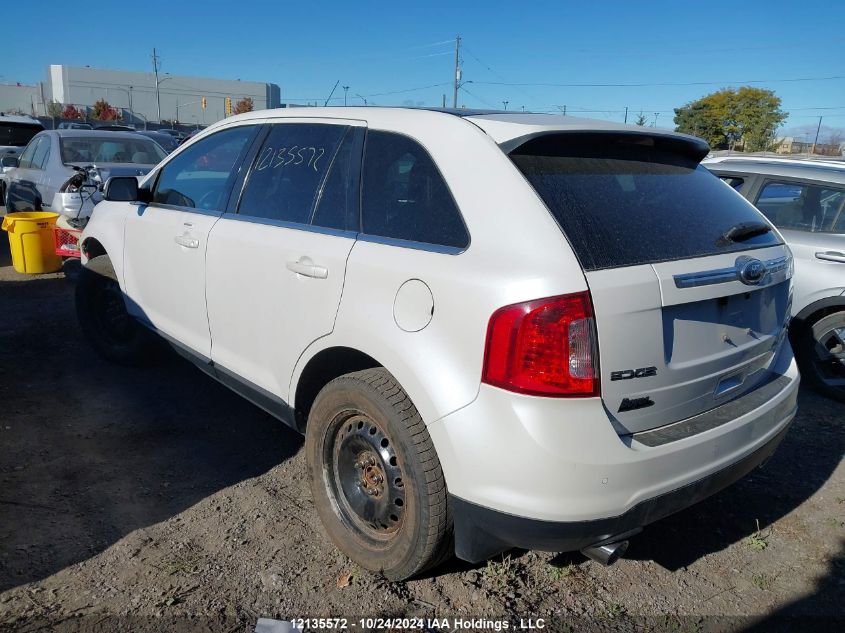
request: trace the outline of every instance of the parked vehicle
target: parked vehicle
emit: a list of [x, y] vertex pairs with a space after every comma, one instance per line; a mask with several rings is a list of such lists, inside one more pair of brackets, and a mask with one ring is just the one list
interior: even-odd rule
[[85, 129], [89, 130], [94, 129], [92, 125], [87, 123], [81, 122], [63, 122], [58, 125], [57, 129]]
[[137, 131], [136, 133], [149, 138], [153, 140], [157, 143], [168, 153], [172, 152], [179, 145], [179, 141], [173, 136], [154, 131]]
[[703, 161], [706, 166], [750, 201], [779, 229], [795, 257], [794, 297], [792, 307], [793, 320], [790, 332], [804, 378], [818, 391], [845, 402], [845, 162], [825, 160], [814, 161], [756, 157], [752, 158], [725, 157]]
[[656, 129], [545, 115], [380, 108], [315, 108], [243, 114], [218, 122], [172, 153], [143, 180], [113, 177], [82, 236], [83, 268], [76, 294], [81, 328], [99, 354], [116, 362], [141, 363], [154, 332], [208, 373], [305, 435], [305, 448], [315, 506], [334, 544], [359, 564], [393, 579], [410, 577], [454, 552], [465, 560], [480, 561], [515, 546], [553, 551], [580, 550], [597, 561], [613, 562], [643, 526], [695, 503], [741, 478], [773, 453], [795, 414], [799, 376], [786, 335], [793, 268], [788, 248], [762, 215], [699, 164], [709, 149], [700, 139]]
[[133, 132], [137, 130], [132, 126], [125, 125], [119, 124], [101, 124], [96, 126], [95, 130], [110, 131], [126, 131]]
[[[6, 175], [8, 185], [4, 198], [7, 211], [42, 210], [62, 212], [63, 206], [54, 208], [54, 200], [61, 187], [80, 169], [91, 172], [92, 177], [102, 183], [113, 175], [143, 176], [157, 163], [167, 155], [155, 142], [132, 133], [102, 132], [94, 130], [49, 130], [38, 133], [29, 143], [19, 157], [7, 157], [2, 160], [3, 167], [11, 167]], [[86, 210], [80, 206], [80, 215]]]
[[17, 116], [0, 114], [0, 158], [8, 155], [15, 156], [19, 154], [22, 150], [36, 134], [44, 129], [43, 125], [37, 120], [27, 116]]
[[189, 134], [177, 129], [160, 129], [156, 132], [169, 135], [175, 138], [179, 141], [182, 141], [189, 136]]

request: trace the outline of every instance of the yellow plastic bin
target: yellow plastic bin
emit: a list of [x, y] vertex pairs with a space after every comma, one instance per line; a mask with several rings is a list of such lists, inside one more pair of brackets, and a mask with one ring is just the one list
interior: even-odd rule
[[59, 215], [55, 213], [47, 212], [28, 211], [11, 213], [3, 217], [2, 229], [8, 232], [13, 267], [18, 272], [31, 274], [56, 272], [62, 268], [62, 260], [60, 256], [56, 256], [52, 229]]

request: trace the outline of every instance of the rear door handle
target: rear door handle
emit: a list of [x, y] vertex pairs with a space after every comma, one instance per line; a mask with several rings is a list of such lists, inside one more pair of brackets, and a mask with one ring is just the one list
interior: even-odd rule
[[296, 261], [290, 261], [286, 262], [287, 269], [295, 273], [311, 278], [324, 279], [328, 277], [328, 269], [324, 267], [315, 265], [309, 257], [305, 256]]
[[199, 247], [199, 240], [191, 237], [187, 235], [183, 235], [179, 236], [175, 236], [174, 240], [178, 244], [187, 248], [196, 249]]
[[845, 263], [845, 253], [834, 251], [829, 251], [825, 252], [816, 252], [815, 257], [822, 260], [836, 262], [841, 263]]

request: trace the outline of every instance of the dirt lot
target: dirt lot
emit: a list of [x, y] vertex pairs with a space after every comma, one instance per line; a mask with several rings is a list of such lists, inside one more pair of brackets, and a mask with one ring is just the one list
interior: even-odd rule
[[472, 566], [454, 561], [417, 580], [392, 584], [359, 570], [329, 544], [315, 516], [305, 478], [301, 437], [175, 357], [147, 371], [118, 368], [98, 360], [80, 338], [72, 306], [73, 283], [60, 274], [30, 278], [10, 269], [5, 233], [0, 250], [0, 631], [253, 631], [258, 618], [345, 617], [359, 630], [358, 616], [413, 614], [426, 617], [507, 618], [514, 626], [522, 618], [544, 618], [547, 630], [626, 630], [705, 631], [728, 630], [844, 630], [845, 580], [845, 417], [842, 406], [802, 390], [799, 416], [782, 447], [766, 467], [712, 499], [652, 526], [632, 542], [626, 559], [606, 569], [575, 554], [516, 552], [485, 565]]

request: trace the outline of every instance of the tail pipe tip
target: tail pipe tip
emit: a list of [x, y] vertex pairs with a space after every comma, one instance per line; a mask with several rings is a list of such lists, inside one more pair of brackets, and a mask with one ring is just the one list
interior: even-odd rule
[[628, 539], [614, 542], [591, 546], [581, 550], [582, 554], [593, 560], [606, 566], [610, 566], [623, 556], [627, 549], [629, 544]]

